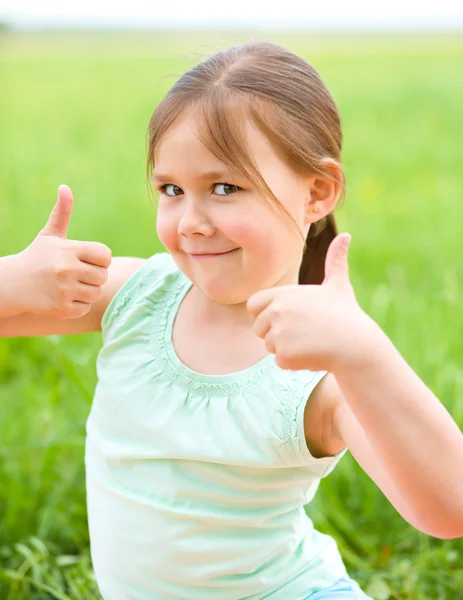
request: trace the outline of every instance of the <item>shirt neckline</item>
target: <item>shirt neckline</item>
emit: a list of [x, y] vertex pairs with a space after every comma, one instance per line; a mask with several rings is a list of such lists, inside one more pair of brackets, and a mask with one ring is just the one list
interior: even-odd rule
[[194, 283], [183, 274], [184, 282], [179, 288], [172, 304], [170, 302], [166, 308], [167, 312], [166, 324], [164, 332], [164, 345], [169, 361], [176, 371], [195, 383], [218, 384], [243, 383], [256, 379], [257, 377], [271, 368], [277, 366], [274, 355], [270, 354], [248, 368], [235, 372], [224, 374], [210, 374], [200, 373], [186, 366], [179, 358], [175, 351], [173, 344], [172, 337], [174, 320], [178, 313], [179, 308], [188, 291], [189, 291]]

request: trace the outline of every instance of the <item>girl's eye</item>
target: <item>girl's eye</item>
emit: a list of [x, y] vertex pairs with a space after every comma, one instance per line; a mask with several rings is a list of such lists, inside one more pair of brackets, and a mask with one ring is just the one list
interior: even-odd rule
[[237, 186], [232, 184], [220, 183], [216, 184], [215, 184], [214, 188], [220, 188], [222, 189], [224, 193], [215, 192], [219, 195], [230, 195], [236, 192], [241, 189]]
[[[179, 187], [173, 184], [164, 184], [160, 189], [160, 191], [171, 197], [181, 195], [182, 191]], [[173, 188], [173, 193], [168, 193], [167, 190], [169, 188]]]
[[[237, 185], [223, 183], [219, 183], [214, 185], [216, 195], [222, 196], [226, 196], [235, 193], [241, 189]], [[174, 184], [163, 184], [159, 189], [160, 193], [165, 193], [169, 197], [174, 197], [183, 194], [183, 190]]]

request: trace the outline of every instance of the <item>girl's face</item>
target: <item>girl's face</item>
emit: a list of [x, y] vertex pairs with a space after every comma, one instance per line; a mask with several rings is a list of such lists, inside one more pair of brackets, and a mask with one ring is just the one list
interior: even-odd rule
[[[218, 160], [199, 140], [195, 133], [193, 122], [185, 116], [166, 133], [156, 147], [153, 182], [159, 192], [157, 231], [159, 238], [178, 266], [210, 299], [223, 304], [244, 303], [254, 292], [277, 285], [297, 283], [303, 248], [303, 240], [286, 216], [277, 210], [275, 214], [247, 180], [231, 175], [225, 164]], [[257, 167], [272, 191], [293, 217], [306, 238], [311, 221], [315, 221], [324, 215], [311, 213], [310, 190], [311, 179], [297, 175], [282, 162], [260, 131], [248, 120], [247, 132], [250, 151]]]

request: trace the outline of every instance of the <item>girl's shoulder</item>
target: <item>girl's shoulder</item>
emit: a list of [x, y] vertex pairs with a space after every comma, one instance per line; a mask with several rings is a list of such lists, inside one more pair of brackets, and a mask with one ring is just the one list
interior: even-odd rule
[[168, 284], [172, 284], [179, 278], [185, 277], [178, 267], [169, 253], [165, 252], [159, 252], [146, 259], [142, 264], [120, 287], [107, 306], [101, 321], [101, 329], [104, 337], [115, 320], [120, 318], [130, 309], [147, 302], [166, 291]]

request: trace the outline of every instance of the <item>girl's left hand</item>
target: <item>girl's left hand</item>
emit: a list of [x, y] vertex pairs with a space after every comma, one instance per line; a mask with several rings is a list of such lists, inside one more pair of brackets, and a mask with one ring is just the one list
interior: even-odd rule
[[351, 239], [350, 234], [343, 233], [337, 236], [332, 242], [328, 250], [325, 263], [325, 277], [322, 285], [291, 285], [279, 286], [260, 291], [252, 295], [247, 302], [247, 308], [255, 318], [254, 330], [258, 336], [264, 339], [267, 350], [275, 354], [277, 363], [282, 369], [297, 370], [325, 370], [335, 373], [339, 366], [347, 360], [358, 358], [359, 353], [364, 356], [374, 342], [374, 330], [379, 327], [359, 306], [349, 278], [347, 252]]

